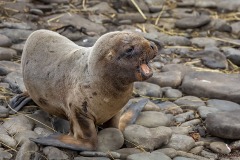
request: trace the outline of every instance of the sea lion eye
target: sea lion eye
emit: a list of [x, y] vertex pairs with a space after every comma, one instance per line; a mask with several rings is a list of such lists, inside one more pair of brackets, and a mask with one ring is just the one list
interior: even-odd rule
[[129, 47], [126, 51], [126, 53], [131, 53], [132, 52], [134, 48], [132, 46], [130, 49]]
[[124, 57], [128, 58], [132, 58], [132, 57], [134, 53], [133, 50], [134, 52], [134, 47], [131, 47], [127, 49], [125, 53], [125, 56]]

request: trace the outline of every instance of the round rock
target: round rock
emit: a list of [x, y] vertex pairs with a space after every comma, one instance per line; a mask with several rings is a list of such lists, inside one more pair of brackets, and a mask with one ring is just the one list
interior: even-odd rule
[[222, 142], [213, 142], [211, 143], [210, 144], [210, 149], [215, 152], [217, 153], [224, 154], [228, 154], [232, 151], [231, 150], [227, 144]]
[[144, 152], [146, 153], [141, 153], [133, 154], [127, 157], [127, 160], [147, 160], [145, 159], [150, 160], [171, 160], [171, 158], [160, 152], [148, 153], [150, 152]]
[[46, 146], [43, 150], [43, 153], [46, 155], [49, 160], [68, 160], [69, 158], [67, 154], [57, 148], [49, 146], [47, 148]]
[[196, 28], [203, 26], [207, 24], [211, 21], [211, 18], [208, 16], [201, 15], [203, 16], [192, 17], [188, 17], [180, 19], [176, 21], [175, 26], [176, 27], [183, 29]]
[[169, 126], [171, 122], [170, 118], [163, 113], [154, 111], [144, 111], [146, 112], [141, 112], [136, 121], [135, 124], [141, 125], [147, 127], [152, 128], [160, 126]]
[[164, 95], [168, 98], [178, 98], [182, 97], [182, 92], [177, 89], [169, 89], [165, 91]]
[[0, 47], [10, 47], [12, 44], [11, 40], [6, 36], [1, 34], [0, 35]]
[[195, 146], [195, 142], [193, 138], [189, 136], [177, 134], [173, 134], [171, 138], [169, 143], [164, 147], [169, 148], [174, 148], [175, 150], [188, 151], [194, 147]]
[[234, 139], [240, 139], [240, 115], [240, 110], [236, 110], [234, 111], [228, 111], [215, 113], [211, 113], [207, 115], [206, 122], [206, 126], [207, 130], [211, 135], [216, 136], [221, 138]]
[[121, 148], [124, 143], [124, 138], [122, 133], [119, 129], [113, 128], [102, 129], [98, 134], [98, 143], [97, 150], [99, 151], [103, 151], [103, 152], [112, 150], [116, 150], [120, 148]]
[[15, 117], [14, 117], [3, 123], [3, 128], [4, 126], [7, 130], [9, 134], [14, 135], [19, 132], [29, 130], [33, 130], [31, 129], [35, 126], [34, 125], [33, 121], [26, 117], [22, 115], [20, 115]]
[[133, 89], [135, 93], [138, 93], [136, 94], [152, 97], [162, 97], [162, 92], [160, 86], [156, 85], [157, 84], [153, 84], [146, 82], [134, 82], [134, 89]]
[[167, 127], [161, 126], [154, 128], [148, 128], [138, 125], [130, 125], [126, 127], [123, 133], [126, 140], [126, 145], [129, 147], [141, 146], [143, 148], [151, 151], [160, 147], [163, 145], [168, 143], [170, 139], [172, 134], [172, 130], [171, 129]]
[[236, 103], [230, 101], [217, 99], [211, 99], [207, 101], [207, 105], [208, 107], [217, 109], [221, 111], [231, 111], [235, 110], [240, 109], [240, 105]]
[[183, 97], [182, 97], [178, 99], [175, 101], [173, 102], [175, 103], [181, 107], [181, 108], [186, 109], [191, 109], [195, 110], [199, 107], [201, 106], [205, 106], [205, 104], [200, 98], [193, 96], [185, 96]]

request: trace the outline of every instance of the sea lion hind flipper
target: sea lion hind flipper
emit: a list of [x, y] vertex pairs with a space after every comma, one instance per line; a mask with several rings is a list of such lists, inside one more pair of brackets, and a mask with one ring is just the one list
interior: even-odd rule
[[12, 110], [12, 113], [14, 113], [18, 111], [28, 103], [33, 100], [29, 97], [29, 96], [27, 92], [24, 92], [15, 96], [10, 100], [9, 104]]
[[119, 119], [119, 121], [118, 128], [122, 131], [124, 131], [125, 127], [128, 125], [135, 123], [136, 120], [142, 110], [147, 103], [148, 101], [149, 100], [145, 98], [143, 99], [142, 99], [137, 102], [131, 104], [125, 108], [124, 109]]
[[46, 137], [32, 138], [28, 138], [32, 141], [39, 144], [43, 145], [52, 146], [69, 149], [77, 151], [88, 151], [93, 150], [92, 146], [89, 142], [89, 141], [82, 139], [83, 140], [78, 140], [73, 137], [69, 135], [64, 135], [59, 133], [55, 133]]
[[93, 120], [82, 115], [83, 116], [77, 116], [75, 112], [73, 112], [72, 117], [71, 116], [69, 120], [70, 122], [70, 134], [68, 135], [64, 135], [59, 133], [55, 133], [46, 137], [41, 137], [34, 139], [29, 139], [35, 142], [44, 145], [46, 145], [58, 147], [65, 148], [78, 151], [89, 151], [96, 150], [97, 140], [97, 133], [95, 125]]

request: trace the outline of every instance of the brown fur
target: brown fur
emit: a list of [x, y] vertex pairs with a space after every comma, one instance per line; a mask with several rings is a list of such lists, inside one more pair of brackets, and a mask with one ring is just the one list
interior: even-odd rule
[[[131, 96], [132, 92], [133, 82], [140, 80], [146, 80], [136, 71], [140, 63], [147, 62], [155, 56], [157, 52], [157, 48], [148, 41], [141, 37], [133, 33], [127, 32], [112, 32], [104, 35], [97, 41], [93, 47], [87, 48], [78, 46], [66, 38], [54, 32], [43, 30], [39, 30], [31, 34], [27, 41], [23, 51], [22, 60], [22, 69], [24, 82], [27, 90], [32, 99], [44, 110], [49, 113], [55, 115], [68, 119], [71, 124], [71, 130], [73, 137], [79, 140], [83, 139], [96, 140], [96, 133], [95, 124], [101, 124], [112, 118], [127, 103]], [[132, 51], [130, 57], [126, 57], [126, 51]], [[72, 141], [68, 139], [61, 138], [65, 141]]]

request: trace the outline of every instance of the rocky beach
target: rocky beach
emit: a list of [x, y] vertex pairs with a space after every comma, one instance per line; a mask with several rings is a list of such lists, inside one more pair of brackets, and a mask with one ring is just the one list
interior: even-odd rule
[[[94, 0], [1, 0], [0, 5], [0, 149], [0, 160], [108, 160], [112, 159], [131, 160], [240, 160], [240, 47], [240, 0], [117, 0], [106, 0], [102, 1]], [[68, 38], [80, 46], [92, 47], [98, 38], [105, 33], [113, 31], [131, 31], [137, 33], [156, 44], [161, 49], [150, 64], [154, 72], [151, 78], [143, 82], [135, 82], [132, 97], [126, 106], [130, 106], [143, 99], [147, 99], [147, 103], [139, 108], [143, 108], [135, 123], [127, 126], [124, 131], [114, 128], [106, 128], [98, 127], [98, 144], [97, 151], [86, 151], [80, 152], [49, 146], [39, 145], [28, 139], [46, 136], [55, 132], [68, 133], [69, 129], [69, 122], [44, 112], [35, 103], [30, 103], [17, 113], [9, 105], [10, 99], [16, 95], [25, 91], [21, 69], [21, 56], [26, 40], [31, 33], [39, 29], [45, 29], [54, 31]]]

